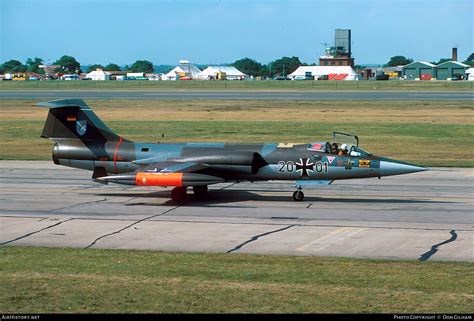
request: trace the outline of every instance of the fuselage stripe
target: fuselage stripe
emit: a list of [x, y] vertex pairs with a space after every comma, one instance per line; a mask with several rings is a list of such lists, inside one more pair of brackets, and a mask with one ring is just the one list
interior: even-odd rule
[[122, 142], [122, 138], [123, 137], [119, 136], [119, 140], [116, 145], [114, 152], [114, 158], [113, 156], [114, 164], [114, 172], [117, 173], [117, 155], [118, 149], [119, 147]]

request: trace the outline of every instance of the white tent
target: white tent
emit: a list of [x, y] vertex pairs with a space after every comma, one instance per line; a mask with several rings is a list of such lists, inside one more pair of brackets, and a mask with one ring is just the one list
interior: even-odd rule
[[189, 77], [193, 79], [195, 79], [197, 76], [201, 71], [201, 70], [187, 60], [180, 60], [179, 65], [177, 66], [169, 72], [164, 75], [163, 74], [162, 80], [176, 80], [180, 78], [181, 77]]
[[293, 79], [305, 79], [307, 75], [311, 75], [311, 79], [316, 79], [321, 76], [328, 76], [328, 80], [358, 80], [358, 75], [352, 67], [348, 66], [300, 66], [292, 73], [287, 76]]
[[110, 73], [104, 71], [100, 69], [98, 69], [96, 70], [91, 72], [86, 75], [87, 78], [91, 78], [93, 80], [110, 80]]
[[470, 81], [474, 81], [474, 68], [468, 68], [465, 73], [466, 75], [466, 80]]
[[232, 66], [210, 66], [204, 70], [199, 74], [197, 76], [198, 79], [203, 80], [217, 79], [225, 74], [225, 79], [230, 80], [239, 80], [243, 79], [248, 76], [243, 73], [236, 68]]

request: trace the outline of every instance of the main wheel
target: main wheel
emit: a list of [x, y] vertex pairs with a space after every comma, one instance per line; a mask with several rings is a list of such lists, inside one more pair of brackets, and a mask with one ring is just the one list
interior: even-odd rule
[[304, 193], [300, 190], [298, 190], [293, 193], [293, 197], [295, 201], [303, 201], [304, 197]]
[[184, 187], [175, 187], [171, 192], [171, 197], [174, 202], [178, 203], [183, 202], [186, 198], [186, 188]]
[[193, 190], [194, 194], [197, 198], [203, 198], [207, 196], [208, 192], [208, 186], [206, 185], [202, 186], [193, 186]]

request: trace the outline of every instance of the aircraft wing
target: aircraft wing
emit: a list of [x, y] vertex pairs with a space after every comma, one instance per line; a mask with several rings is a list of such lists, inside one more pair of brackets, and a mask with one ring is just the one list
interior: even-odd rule
[[198, 171], [209, 167], [206, 164], [190, 162], [156, 162], [148, 165], [144, 168], [142, 168], [138, 171], [161, 173], [190, 173]]
[[99, 177], [95, 179], [97, 182], [106, 184], [110, 182], [128, 185], [151, 186], [201, 186], [215, 184], [225, 182], [224, 178], [218, 176], [208, 175], [195, 172], [209, 167], [204, 164], [188, 162], [157, 162], [132, 172], [121, 174]]
[[157, 172], [174, 172], [191, 173], [206, 169], [214, 170], [220, 172], [227, 172], [251, 174], [257, 173], [260, 168], [268, 164], [265, 160], [258, 152], [240, 151], [226, 151], [225, 153], [219, 152], [210, 153], [208, 152], [200, 154], [196, 153], [189, 155], [184, 155], [177, 157], [166, 153], [156, 156], [144, 159], [136, 160], [133, 163], [143, 166], [138, 171]]

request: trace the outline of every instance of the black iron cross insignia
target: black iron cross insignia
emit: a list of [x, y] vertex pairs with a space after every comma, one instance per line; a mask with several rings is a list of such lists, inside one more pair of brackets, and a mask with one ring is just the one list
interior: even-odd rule
[[314, 172], [314, 163], [308, 158], [300, 158], [300, 162], [296, 162], [296, 171], [300, 171], [302, 177], [305, 176], [309, 176], [308, 173], [308, 171]]

